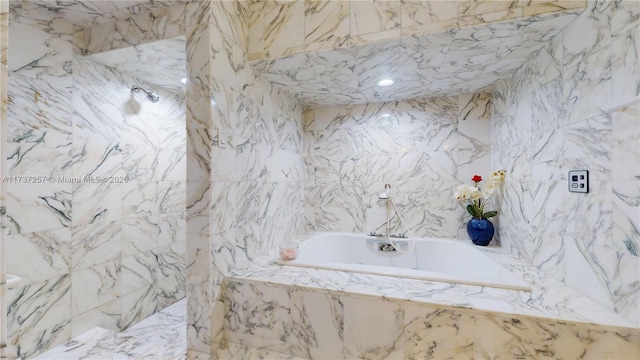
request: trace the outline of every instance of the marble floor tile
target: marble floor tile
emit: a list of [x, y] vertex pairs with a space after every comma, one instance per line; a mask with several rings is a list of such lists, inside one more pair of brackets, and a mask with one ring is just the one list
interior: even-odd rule
[[183, 299], [161, 311], [143, 320], [126, 330], [120, 333], [97, 327], [91, 329], [55, 348], [34, 358], [38, 360], [44, 360], [107, 359], [112, 360], [116, 359], [139, 360], [144, 359], [155, 360], [160, 359], [183, 360], [206, 360], [215, 358], [223, 360], [240, 359], [259, 359], [298, 360], [303, 358], [232, 343], [226, 349], [216, 351], [215, 357], [210, 355], [193, 351], [187, 351], [186, 334], [186, 300]]
[[77, 359], [186, 359], [186, 327], [185, 323], [186, 307], [186, 301], [182, 300], [141, 321], [123, 332], [119, 333], [96, 327], [35, 358], [40, 360]]

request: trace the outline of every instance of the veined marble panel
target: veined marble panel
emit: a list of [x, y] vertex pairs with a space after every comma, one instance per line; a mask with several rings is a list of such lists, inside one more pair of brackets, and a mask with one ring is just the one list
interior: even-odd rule
[[[404, 310], [399, 304], [381, 299], [369, 299], [346, 296], [342, 298], [344, 322], [344, 341], [343, 358], [363, 357], [374, 359], [404, 359], [404, 350], [402, 344], [402, 333], [404, 318]], [[380, 322], [388, 325], [383, 327], [377, 326]], [[375, 317], [371, 316], [372, 312], [378, 313]]]
[[[49, 328], [38, 331], [34, 331], [30, 333], [26, 333], [18, 337], [9, 338], [9, 344], [6, 348], [6, 353], [9, 358], [30, 358], [48, 349], [62, 344], [70, 338], [71, 330], [69, 321], [55, 325]], [[21, 346], [14, 346], [17, 342]]]
[[122, 303], [121, 298], [118, 298], [81, 314], [75, 316], [71, 318], [71, 336], [75, 337], [97, 326], [113, 331], [119, 331], [120, 329], [118, 325], [120, 321]]
[[[32, 78], [32, 75], [19, 72], [11, 74], [8, 79], [9, 88], [7, 110], [7, 171], [4, 175], [57, 176], [71, 175], [67, 160], [71, 155], [72, 110], [67, 106], [71, 91], [71, 77], [62, 69], [67, 65], [59, 65], [62, 74], [43, 74], [40, 79]], [[42, 167], [40, 161], [46, 161], [55, 165], [50, 168]]]
[[72, 246], [71, 267], [73, 271], [120, 259], [122, 251], [122, 225], [120, 221], [115, 222], [99, 223], [72, 227], [72, 238], [71, 242]]
[[402, 10], [406, 4], [401, 4], [400, 2], [388, 1], [363, 1], [359, 2], [350, 2], [350, 35], [354, 36], [387, 31], [396, 29], [400, 29]]
[[[629, 61], [638, 53], [633, 45], [627, 52], [613, 52], [612, 48], [629, 42], [637, 32], [639, 8], [629, 2], [616, 3], [598, 1], [588, 3], [588, 9], [515, 75], [506, 87], [499, 87], [497, 97], [506, 100], [495, 102], [500, 121], [494, 124], [496, 154], [492, 157], [509, 166], [517, 183], [511, 184], [505, 197], [508, 221], [501, 221], [504, 238], [510, 238], [512, 249], [566, 283], [638, 324], [637, 311], [640, 298], [634, 289], [640, 264], [635, 250], [638, 236], [637, 228], [640, 218], [633, 208], [637, 198], [637, 186], [628, 182], [638, 168], [635, 161], [625, 160], [635, 152], [627, 146], [635, 144], [636, 126], [626, 121], [633, 108], [619, 109], [610, 114], [603, 111], [611, 106], [637, 96], [634, 84], [638, 81], [637, 70], [629, 68]], [[584, 168], [590, 171], [590, 193], [581, 196], [566, 191], [566, 170]], [[541, 137], [530, 141], [517, 134], [528, 133], [526, 123], [533, 123]], [[618, 75], [625, 72], [625, 80]]]
[[185, 204], [186, 202], [186, 186], [184, 181], [160, 181], [158, 184], [158, 190], [156, 198], [156, 203], [155, 207], [158, 214], [180, 214], [186, 210]]
[[74, 213], [80, 214], [72, 220], [74, 226], [102, 223], [103, 224], [121, 219], [122, 213], [122, 192], [123, 188], [122, 184], [106, 182], [95, 183], [88, 182], [80, 184], [73, 184], [73, 195], [72, 200], [74, 204]]
[[[232, 292], [234, 301], [224, 304], [229, 307], [226, 313], [225, 320], [228, 325], [227, 340], [234, 342], [240, 339], [243, 334], [251, 334], [254, 341], [253, 346], [282, 352], [287, 347], [286, 339], [279, 336], [280, 332], [289, 332], [292, 325], [290, 295], [286, 289], [267, 287], [261, 284], [231, 284], [225, 289]], [[242, 295], [249, 296], [255, 293], [262, 294], [260, 302], [255, 302], [252, 297], [240, 300]], [[250, 290], [242, 288], [250, 285]]]
[[9, 234], [16, 233], [26, 233], [30, 232], [54, 229], [71, 226], [72, 219], [71, 204], [72, 200], [71, 191], [71, 184], [48, 183], [36, 184], [16, 184], [6, 184], [7, 198], [7, 225]]
[[640, 124], [637, 120], [640, 115], [640, 105], [635, 105], [613, 113], [612, 116], [612, 129], [611, 170], [612, 180], [626, 180], [637, 179], [640, 175], [640, 164], [633, 162], [640, 157]]
[[72, 314], [77, 315], [101, 305], [114, 300], [121, 296], [121, 286], [122, 278], [121, 273], [122, 265], [120, 260], [117, 261], [96, 265], [92, 267], [75, 271], [70, 275], [71, 283], [71, 302], [70, 300]]
[[142, 44], [136, 41], [135, 45], [108, 51], [97, 52], [90, 56], [92, 60], [122, 73], [133, 74], [144, 82], [175, 93], [184, 93], [184, 85], [180, 80], [186, 77], [186, 64], [185, 37], [181, 36], [169, 38], [163, 36], [156, 37], [163, 40]]
[[[315, 356], [342, 359], [352, 358], [358, 354], [371, 358], [485, 358], [490, 357], [559, 358], [561, 354], [572, 357], [575, 351], [597, 354], [602, 357], [633, 358], [640, 354], [637, 342], [638, 332], [628, 321], [596, 304], [558, 281], [547, 278], [540, 272], [514, 258], [494, 253], [495, 249], [485, 249], [517, 274], [533, 284], [533, 292], [523, 292], [472, 286], [389, 278], [364, 274], [352, 274], [347, 282], [344, 277], [347, 273], [273, 265], [257, 265], [250, 270], [238, 272], [227, 279], [224, 295], [227, 306], [249, 312], [268, 306], [275, 310], [290, 308], [294, 326], [292, 332], [288, 326], [288, 316], [277, 317], [275, 311], [261, 315], [256, 327], [245, 321], [245, 331], [236, 331], [239, 320], [231, 316], [227, 318], [231, 341], [250, 346], [258, 346], [308, 358]], [[333, 315], [317, 320], [321, 308]], [[383, 319], [386, 326], [382, 329], [370, 321]], [[262, 304], [248, 301], [260, 297], [268, 299]], [[325, 349], [321, 344], [329, 339], [332, 345]], [[278, 256], [273, 251], [266, 259]], [[265, 323], [272, 316], [271, 327]], [[308, 312], [312, 305], [316, 311]], [[285, 338], [288, 346], [281, 344]]]
[[[94, 24], [90, 25], [85, 21], [70, 17], [72, 21], [85, 29], [83, 43], [80, 47], [87, 53], [98, 53], [108, 50], [130, 47], [155, 41], [159, 39], [169, 39], [185, 34], [184, 22], [185, 12], [185, 6], [181, 4], [170, 6], [166, 6], [177, 2], [159, 2], [151, 4], [152, 7], [158, 5], [159, 9], [152, 11], [145, 11], [141, 8], [136, 8], [134, 12], [127, 8], [119, 12], [105, 13], [110, 14], [118, 14], [110, 20], [108, 16], [99, 20], [100, 24]], [[109, 4], [118, 3], [114, 1]]]
[[212, 13], [209, 2], [191, 2], [186, 5], [186, 14], [185, 19], [187, 63], [189, 78], [187, 82], [187, 120], [186, 124], [187, 134], [187, 153], [186, 176], [187, 181], [186, 224], [187, 241], [186, 260], [189, 265], [186, 270], [187, 328], [186, 340], [188, 348], [209, 354], [211, 349], [212, 324], [210, 314], [213, 306], [212, 291], [210, 287], [211, 271], [210, 239], [211, 233], [209, 226], [211, 204], [210, 200], [211, 160], [211, 150], [213, 142], [212, 115], [217, 110], [212, 106], [211, 79], [211, 35], [210, 26]]
[[402, 18], [401, 19], [402, 27], [410, 27], [418, 25], [423, 25], [431, 23], [436, 23], [455, 19], [457, 25], [458, 11], [458, 4], [454, 2], [414, 1], [404, 3], [401, 9]]
[[14, 339], [25, 334], [32, 333], [63, 324], [71, 317], [70, 299], [71, 295], [71, 278], [67, 273], [41, 282], [25, 285], [20, 285], [16, 288], [9, 288], [7, 292], [7, 332], [8, 336]]
[[470, 314], [453, 310], [446, 310], [421, 306], [405, 306], [403, 322], [404, 322], [405, 358], [445, 358], [468, 359], [474, 358], [474, 351], [476, 336], [474, 332], [476, 317]]
[[122, 313], [118, 325], [120, 329], [126, 329], [146, 318], [156, 312], [158, 292], [158, 283], [151, 283], [153, 284], [148, 284], [130, 293], [126, 294], [121, 297], [121, 309]]
[[344, 306], [343, 301], [339, 297], [328, 294], [298, 291], [291, 294], [292, 302], [292, 324], [291, 337], [292, 353], [307, 358], [321, 357], [330, 358], [338, 358], [342, 356], [342, 351], [335, 345], [343, 342], [344, 331], [343, 326]]
[[627, 181], [614, 181], [612, 186], [613, 196], [613, 217], [612, 221], [613, 225], [613, 244], [609, 244], [613, 247], [624, 253], [628, 253], [635, 256], [640, 256], [640, 232], [638, 229], [640, 222], [640, 208], [637, 206], [640, 205], [640, 188], [635, 180]]
[[[489, 137], [490, 97], [486, 94], [431, 98], [399, 102], [324, 108], [307, 111], [305, 127], [306, 150], [305, 163], [311, 183], [307, 188], [307, 219], [314, 222], [308, 226], [317, 230], [368, 232], [378, 229], [386, 222], [384, 203], [377, 201], [377, 195], [384, 187], [384, 183], [391, 183], [393, 199], [399, 208], [406, 223], [415, 236], [434, 236], [457, 237], [463, 211], [456, 203], [452, 195], [460, 181], [466, 181], [479, 172], [486, 176], [489, 171]], [[395, 218], [394, 228], [401, 232], [406, 231]]]
[[72, 143], [73, 150], [73, 158], [71, 167], [74, 179], [73, 181], [77, 183], [95, 181], [99, 181], [98, 178], [111, 179], [119, 177], [125, 177], [122, 161], [123, 157], [122, 150], [122, 146], [119, 142], [100, 139], [89, 135], [87, 136], [80, 134], [76, 131], [74, 135]]
[[638, 17], [640, 10], [635, 2], [627, 1], [621, 1], [614, 4], [614, 8], [612, 11], [610, 24], [612, 40], [611, 44], [612, 54], [611, 64], [612, 70], [612, 106], [638, 95], [640, 72], [637, 65], [640, 60], [639, 32], [640, 24]]
[[[68, 227], [59, 229], [21, 234], [15, 234], [7, 236], [7, 241], [5, 248], [6, 254], [10, 254], [3, 261], [12, 274], [22, 277], [23, 284], [40, 282], [57, 276], [61, 276], [68, 273], [70, 268], [72, 252], [71, 243], [71, 232]], [[23, 260], [29, 259], [28, 263]]]
[[476, 341], [473, 347], [475, 355], [482, 358], [486, 357], [493, 358], [498, 357], [511, 358], [535, 356], [540, 359], [556, 359], [556, 326], [532, 319], [520, 319], [504, 317], [484, 316], [480, 315], [475, 317], [475, 335]]
[[[158, 281], [158, 260], [155, 253], [151, 251], [142, 252], [130, 257], [125, 257], [121, 258], [122, 264], [121, 272], [122, 276], [122, 281], [121, 285], [122, 289], [122, 294], [129, 294], [135, 291], [143, 288], [147, 288]], [[151, 305], [156, 303], [153, 299], [147, 299]]]
[[332, 48], [344, 43], [347, 39], [350, 32], [349, 10], [350, 2], [344, 1], [327, 2], [323, 1], [312, 0], [304, 2], [305, 40], [305, 45], [320, 43], [330, 43]]
[[295, 46], [301, 46], [305, 44], [305, 33], [299, 29], [304, 28], [305, 12], [305, 2], [301, 1], [295, 1], [293, 2], [267, 2], [263, 4], [264, 8], [259, 12], [261, 24], [258, 28], [262, 28], [262, 49], [283, 49]]

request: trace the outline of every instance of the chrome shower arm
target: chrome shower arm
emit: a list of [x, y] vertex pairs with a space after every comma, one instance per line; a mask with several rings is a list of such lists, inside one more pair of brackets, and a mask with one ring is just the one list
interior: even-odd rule
[[158, 102], [159, 101], [159, 97], [155, 92], [151, 90], [147, 90], [137, 85], [133, 85], [131, 89], [132, 92], [137, 93], [141, 91], [145, 94], [148, 100], [154, 103]]

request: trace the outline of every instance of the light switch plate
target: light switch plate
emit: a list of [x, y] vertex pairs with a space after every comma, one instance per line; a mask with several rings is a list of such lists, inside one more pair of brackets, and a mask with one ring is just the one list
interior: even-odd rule
[[569, 172], [568, 180], [569, 186], [569, 192], [588, 193], [589, 188], [588, 183], [588, 170], [574, 170]]

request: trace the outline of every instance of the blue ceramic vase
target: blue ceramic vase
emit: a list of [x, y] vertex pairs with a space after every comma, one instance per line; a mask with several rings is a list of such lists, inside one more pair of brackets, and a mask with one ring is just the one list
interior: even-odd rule
[[472, 218], [468, 223], [466, 228], [469, 236], [472, 241], [475, 245], [485, 246], [489, 244], [493, 238], [494, 232], [494, 227], [492, 223], [487, 219], [478, 219]]

